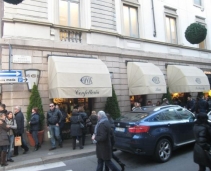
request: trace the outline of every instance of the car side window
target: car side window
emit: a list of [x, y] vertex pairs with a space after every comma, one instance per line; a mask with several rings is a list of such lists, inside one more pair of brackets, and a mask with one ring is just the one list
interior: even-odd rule
[[180, 108], [175, 110], [177, 111], [176, 112], [180, 115], [182, 119], [194, 119], [194, 117], [192, 113], [186, 109]]
[[165, 120], [165, 119], [162, 113], [159, 113], [155, 115], [150, 118], [149, 121], [153, 122], [157, 122]]
[[180, 120], [181, 119], [177, 113], [176, 113], [174, 109], [168, 109], [162, 112], [165, 118], [165, 120]]

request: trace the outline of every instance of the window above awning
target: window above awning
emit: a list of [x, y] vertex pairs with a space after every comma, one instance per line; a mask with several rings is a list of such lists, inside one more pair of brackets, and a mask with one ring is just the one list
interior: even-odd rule
[[160, 69], [158, 67], [151, 63], [135, 62], [128, 62], [127, 65], [128, 87], [129, 85], [129, 95], [134, 95], [151, 94], [155, 94], [166, 93], [166, 84], [164, 76]]
[[104, 63], [100, 59], [86, 58], [69, 57], [53, 56], [49, 56], [48, 61], [48, 74], [49, 94], [49, 98], [81, 98], [104, 97], [108, 97], [112, 96], [112, 88], [110, 76], [108, 69]]
[[192, 66], [173, 65], [168, 65], [167, 68], [167, 76], [169, 91], [170, 93], [189, 92], [204, 92], [209, 91], [210, 87], [210, 85], [207, 77], [202, 70], [196, 67]]

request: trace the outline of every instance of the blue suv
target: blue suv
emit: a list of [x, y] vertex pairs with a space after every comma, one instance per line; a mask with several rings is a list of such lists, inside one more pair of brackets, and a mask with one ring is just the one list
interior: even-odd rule
[[165, 162], [169, 160], [172, 154], [173, 150], [183, 145], [195, 142], [193, 131], [194, 122], [195, 118], [194, 114], [188, 110], [179, 106], [173, 105], [167, 105], [169, 106], [151, 107], [143, 107], [134, 111], [121, 116], [121, 118], [115, 121], [115, 148], [116, 148], [122, 151], [126, 151], [132, 153], [140, 155], [144, 155], [153, 156], [157, 161], [161, 162]]

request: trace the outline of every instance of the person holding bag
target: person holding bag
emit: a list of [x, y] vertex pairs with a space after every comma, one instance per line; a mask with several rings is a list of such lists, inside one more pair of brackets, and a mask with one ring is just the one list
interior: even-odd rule
[[76, 147], [76, 140], [78, 137], [79, 145], [80, 149], [83, 149], [82, 142], [82, 137], [81, 139], [82, 134], [82, 130], [81, 125], [83, 121], [82, 117], [80, 115], [77, 110], [78, 109], [73, 109], [72, 115], [70, 119], [71, 124], [71, 128], [72, 144], [73, 146], [72, 147], [74, 151]]
[[10, 144], [9, 141], [7, 133], [10, 129], [10, 126], [6, 124], [5, 119], [6, 119], [6, 115], [4, 113], [0, 113], [0, 143], [1, 159], [1, 166], [3, 167], [8, 165], [6, 160], [7, 150], [8, 145]]
[[30, 133], [31, 133], [33, 138], [35, 142], [35, 146], [34, 151], [37, 151], [39, 149], [40, 145], [38, 139], [39, 123], [39, 118], [38, 109], [39, 108], [35, 107], [32, 109], [32, 113], [31, 118], [29, 122], [30, 128]]
[[194, 125], [193, 132], [194, 130], [194, 135], [196, 140], [194, 148], [194, 162], [198, 164], [199, 166], [199, 171], [205, 171], [208, 166], [210, 170], [211, 171], [211, 158], [210, 154], [211, 150], [211, 127], [208, 121], [208, 117], [206, 113], [199, 113], [197, 117], [197, 120]]
[[14, 143], [14, 132], [17, 128], [16, 120], [14, 119], [13, 114], [11, 111], [8, 111], [7, 114], [7, 118], [5, 120], [7, 124], [8, 125], [10, 126], [10, 130], [8, 132], [9, 141], [10, 145], [9, 144], [8, 150], [7, 161], [11, 162], [15, 162], [14, 161], [11, 157], [12, 157], [12, 151]]

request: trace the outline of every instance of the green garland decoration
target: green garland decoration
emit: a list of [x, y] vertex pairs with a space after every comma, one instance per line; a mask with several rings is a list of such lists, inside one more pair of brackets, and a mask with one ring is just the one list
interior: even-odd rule
[[22, 2], [24, 0], [4, 0], [4, 2], [6, 2], [10, 4], [16, 5]]
[[193, 23], [189, 26], [188, 26], [185, 32], [185, 36], [188, 42], [190, 42], [192, 44], [198, 44], [205, 40], [207, 34], [207, 30], [205, 26], [198, 23]]

